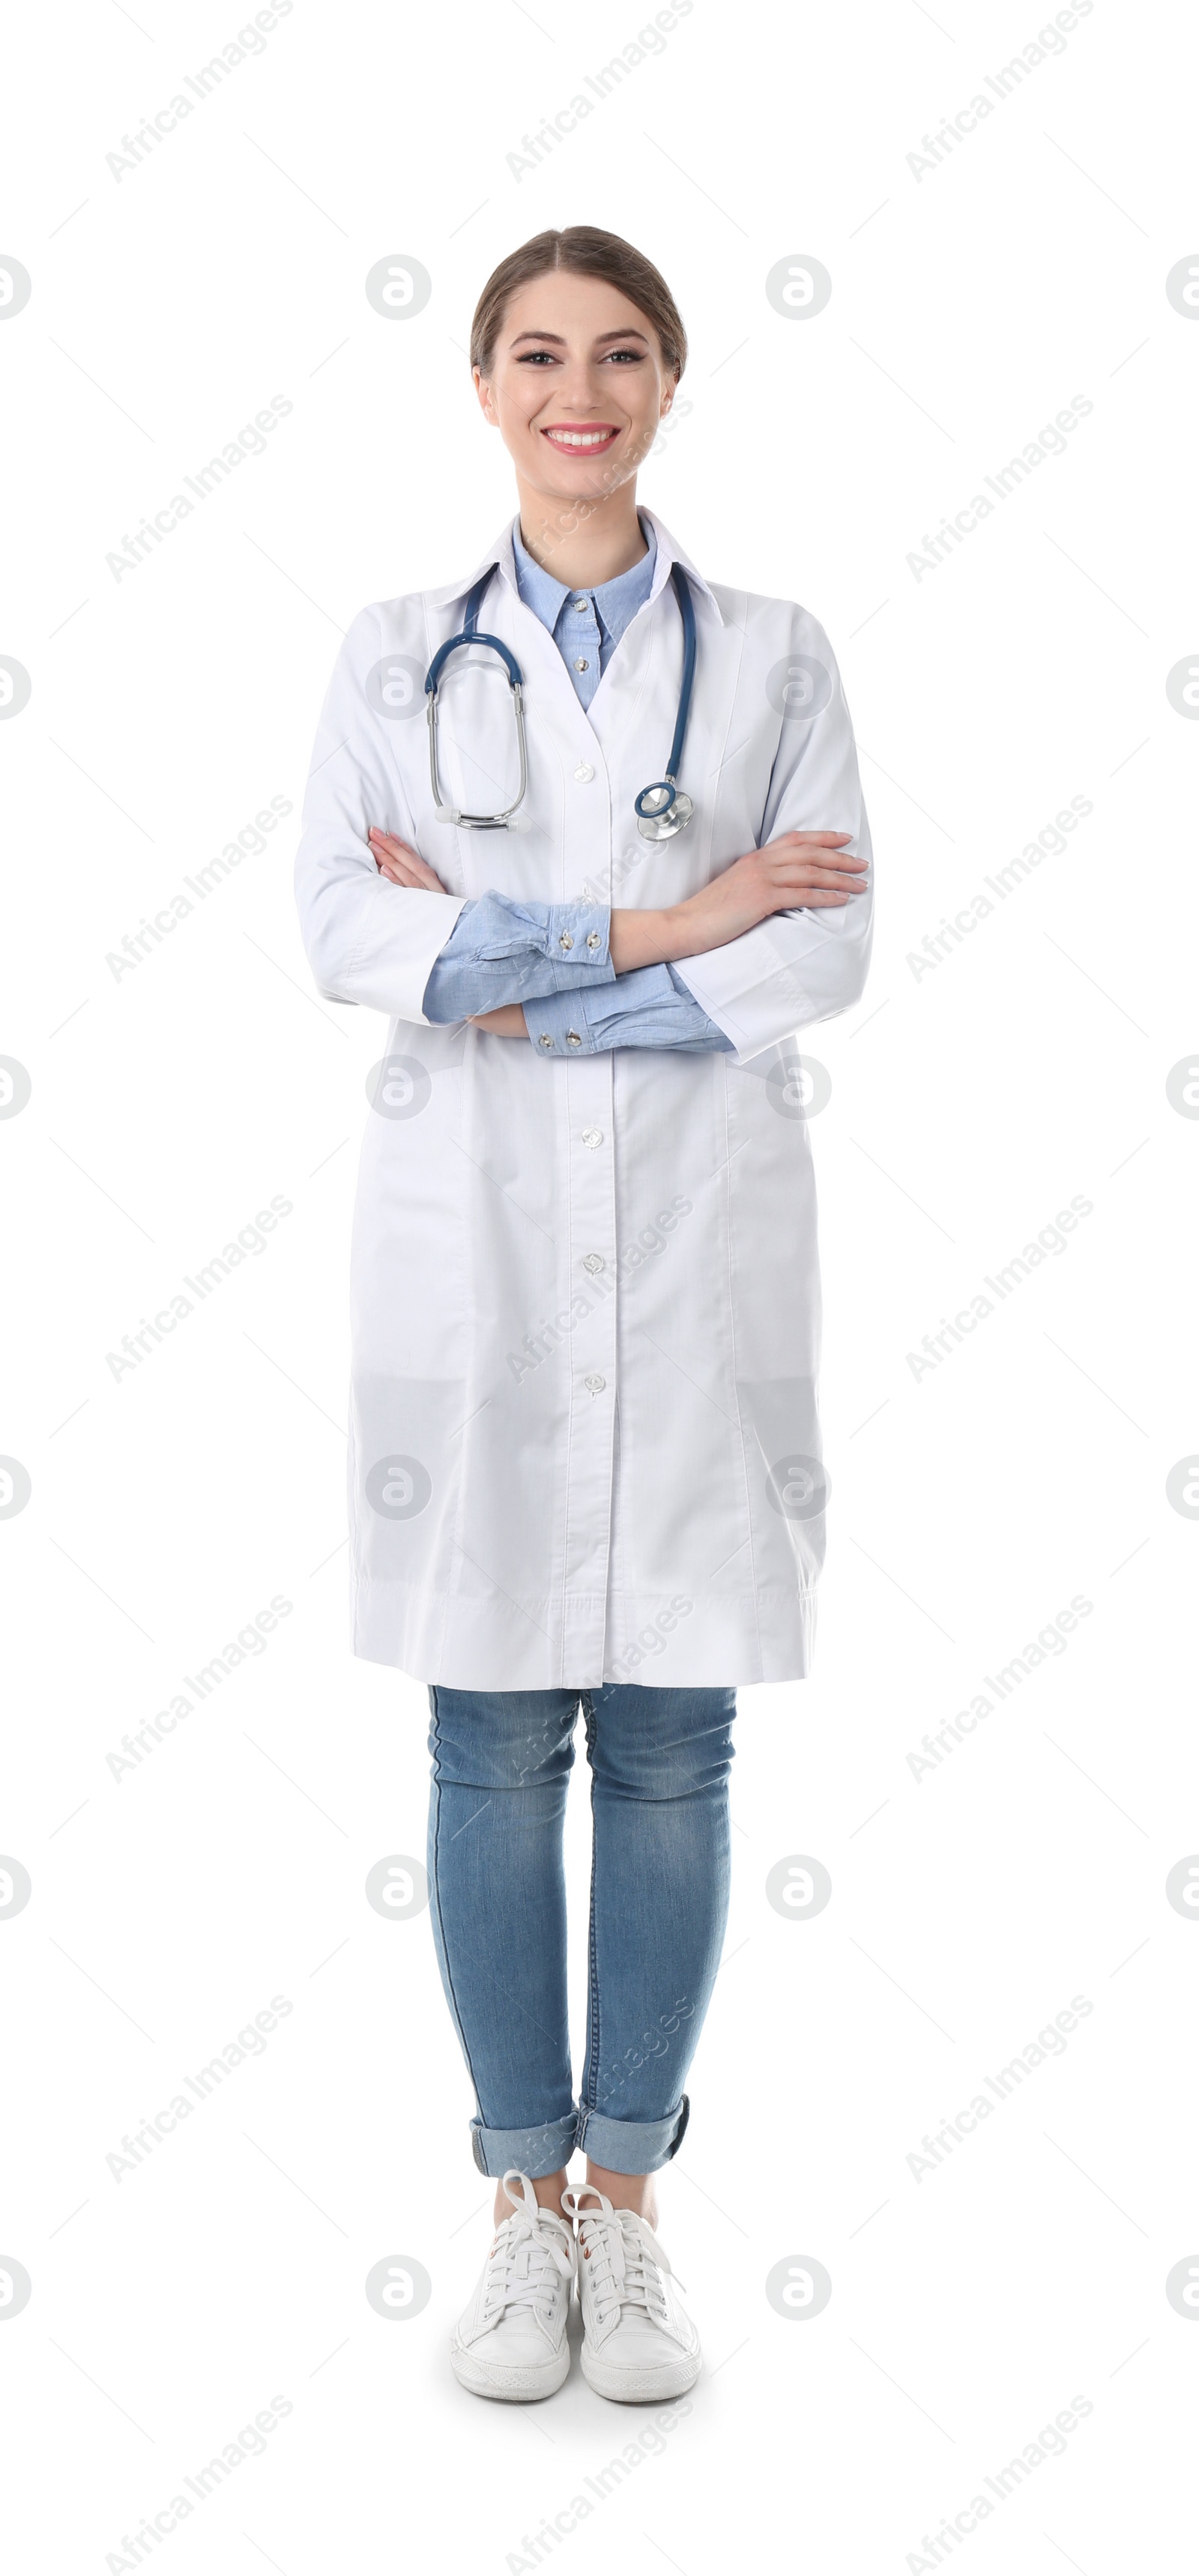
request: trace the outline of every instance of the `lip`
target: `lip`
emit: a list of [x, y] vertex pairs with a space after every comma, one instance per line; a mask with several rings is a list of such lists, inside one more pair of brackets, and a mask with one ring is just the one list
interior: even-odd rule
[[618, 428], [610, 424], [564, 423], [548, 424], [539, 434], [555, 447], [559, 453], [574, 455], [595, 455], [606, 452], [621, 434]]

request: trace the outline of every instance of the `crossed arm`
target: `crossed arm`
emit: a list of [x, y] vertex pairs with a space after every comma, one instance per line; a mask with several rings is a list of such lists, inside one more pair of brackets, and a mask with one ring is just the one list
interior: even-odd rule
[[[867, 887], [867, 861], [844, 851], [849, 833], [793, 831], [737, 860], [694, 896], [670, 908], [610, 910], [606, 950], [616, 980], [642, 978], [626, 987], [629, 1006], [643, 1005], [651, 1015], [646, 1025], [663, 1031], [642, 1041], [701, 1049], [731, 1045], [674, 977], [659, 978], [651, 993], [643, 969], [667, 969], [734, 941], [776, 912], [844, 905]], [[408, 890], [445, 891], [439, 878], [415, 850], [395, 836], [372, 827], [368, 844], [381, 876]], [[521, 1001], [500, 998], [494, 1007], [467, 1016], [491, 1034], [526, 1038], [532, 1034]], [[521, 980], [510, 959], [497, 959], [488, 977], [499, 994]], [[667, 1035], [660, 1015], [663, 1002], [674, 1003], [679, 1027]], [[637, 1042], [618, 1034], [608, 1044]], [[580, 968], [581, 985], [589, 970]]]

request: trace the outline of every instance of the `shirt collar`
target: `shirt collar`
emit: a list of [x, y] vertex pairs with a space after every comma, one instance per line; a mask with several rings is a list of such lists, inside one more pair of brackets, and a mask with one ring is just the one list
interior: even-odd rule
[[[647, 521], [641, 527], [647, 542], [647, 551], [634, 565], [600, 585], [592, 585], [587, 594], [593, 601], [600, 624], [606, 633], [622, 632], [650, 595], [656, 562], [656, 541]], [[565, 600], [577, 596], [575, 589], [567, 587], [537, 562], [522, 542], [518, 519], [511, 530], [516, 576], [521, 595], [553, 633]]]
[[[678, 562], [689, 576], [692, 587], [708, 605], [720, 626], [725, 622], [712, 589], [656, 513], [642, 506], [639, 514], [653, 535], [656, 551], [649, 601], [651, 606], [668, 582], [673, 565]], [[447, 607], [462, 600], [484, 572], [497, 567], [515, 597], [519, 598], [512, 533], [519, 519], [510, 522], [468, 575], [422, 594], [430, 607]]]

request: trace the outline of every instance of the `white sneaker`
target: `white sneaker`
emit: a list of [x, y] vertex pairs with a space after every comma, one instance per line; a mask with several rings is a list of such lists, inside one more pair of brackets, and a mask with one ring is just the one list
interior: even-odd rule
[[[680, 2396], [695, 2384], [702, 2362], [699, 2339], [674, 2290], [669, 2261], [645, 2221], [630, 2210], [616, 2209], [595, 2186], [569, 2187], [562, 2195], [562, 2207], [577, 2220], [577, 2274], [584, 2329], [581, 2363], [584, 2376], [596, 2394], [627, 2403], [648, 2403]], [[580, 2206], [590, 2198], [596, 2208]]]
[[561, 2386], [570, 2370], [567, 2325], [577, 2259], [571, 2231], [555, 2213], [539, 2206], [528, 2177], [514, 2168], [503, 2175], [503, 2187], [511, 2201], [523, 2203], [496, 2228], [493, 2244], [473, 2299], [461, 2316], [451, 2338], [451, 2365], [462, 2387], [493, 2400], [526, 2401], [544, 2398]]

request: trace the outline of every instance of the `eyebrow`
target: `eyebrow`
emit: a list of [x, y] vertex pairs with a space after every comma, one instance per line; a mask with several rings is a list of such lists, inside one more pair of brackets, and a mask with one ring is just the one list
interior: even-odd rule
[[[563, 336], [547, 331], [533, 330], [518, 334], [510, 346], [518, 346], [522, 341], [533, 340], [552, 343], [557, 346], [566, 347], [567, 343]], [[635, 337], [648, 346], [645, 336], [633, 326], [598, 335], [597, 345], [612, 341]]]

